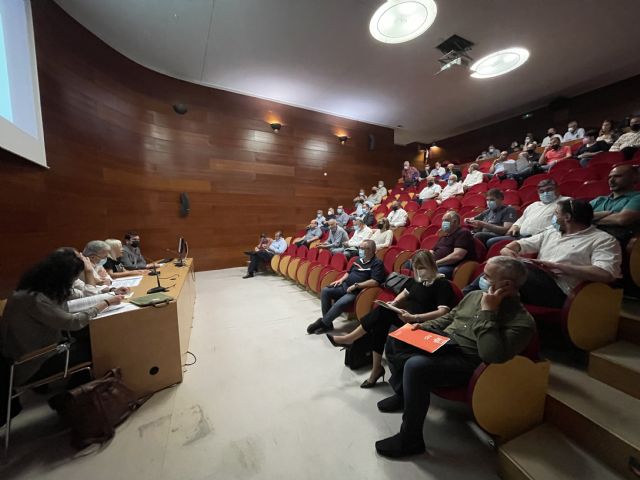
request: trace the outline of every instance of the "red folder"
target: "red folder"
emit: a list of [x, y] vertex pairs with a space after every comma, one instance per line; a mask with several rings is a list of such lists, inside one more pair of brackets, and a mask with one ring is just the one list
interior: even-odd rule
[[399, 340], [421, 349], [432, 354], [449, 341], [450, 338], [426, 331], [420, 329], [412, 330], [414, 325], [410, 324], [406, 324], [389, 334], [391, 336]]

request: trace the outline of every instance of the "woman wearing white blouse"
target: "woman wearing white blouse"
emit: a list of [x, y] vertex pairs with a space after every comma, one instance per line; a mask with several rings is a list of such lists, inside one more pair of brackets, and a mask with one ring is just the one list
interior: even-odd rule
[[378, 221], [377, 228], [373, 233], [370, 238], [370, 240], [374, 241], [376, 245], [376, 249], [385, 248], [391, 246], [393, 238], [393, 233], [390, 228], [389, 221], [385, 218], [383, 218]]

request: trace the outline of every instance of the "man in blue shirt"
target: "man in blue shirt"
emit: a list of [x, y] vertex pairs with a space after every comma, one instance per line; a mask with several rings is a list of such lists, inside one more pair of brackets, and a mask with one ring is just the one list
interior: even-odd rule
[[385, 282], [384, 263], [375, 256], [376, 247], [374, 241], [366, 240], [361, 243], [359, 250], [359, 257], [352, 265], [351, 270], [321, 291], [321, 299], [322, 317], [310, 324], [307, 328], [307, 334], [320, 334], [333, 330], [333, 320], [343, 313], [354, 301], [361, 289], [369, 287], [375, 287]]
[[293, 243], [297, 246], [308, 246], [316, 240], [319, 240], [323, 233], [316, 219], [312, 219], [307, 227], [304, 236], [293, 240]]
[[276, 231], [274, 239], [270, 241], [267, 247], [263, 249], [256, 247], [255, 251], [250, 253], [250, 261], [247, 273], [243, 278], [252, 278], [257, 271], [261, 262], [268, 263], [270, 262], [272, 257], [276, 254], [283, 254], [287, 247], [287, 243], [282, 237], [282, 231]]

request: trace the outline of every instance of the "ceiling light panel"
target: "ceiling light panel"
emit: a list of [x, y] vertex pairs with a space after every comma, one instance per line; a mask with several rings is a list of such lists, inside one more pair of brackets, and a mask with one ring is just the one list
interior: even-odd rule
[[482, 58], [473, 64], [469, 69], [473, 72], [470, 77], [477, 78], [491, 78], [508, 73], [518, 68], [524, 64], [529, 57], [529, 51], [523, 48], [511, 48], [492, 53]]
[[434, 0], [389, 0], [378, 8], [371, 19], [369, 28], [372, 36], [380, 42], [393, 44], [407, 42], [423, 34], [433, 23], [437, 14], [437, 7]]

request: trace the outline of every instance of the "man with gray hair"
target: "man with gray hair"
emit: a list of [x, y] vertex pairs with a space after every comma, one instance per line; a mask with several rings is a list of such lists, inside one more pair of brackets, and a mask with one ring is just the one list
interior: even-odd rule
[[[104, 266], [107, 261], [110, 251], [110, 246], [105, 242], [101, 240], [94, 240], [87, 243], [82, 253], [91, 263], [95, 280], [95, 285], [109, 285], [112, 283], [112, 279], [105, 269]], [[85, 276], [83, 272], [79, 278], [87, 283], [87, 279], [81, 277]]]
[[485, 277], [488, 283], [487, 291], [472, 292], [463, 298], [458, 306], [445, 315], [414, 326], [414, 330], [420, 329], [450, 338], [446, 346], [432, 354], [390, 337], [386, 347], [386, 353], [392, 375], [389, 383], [395, 391], [394, 395], [378, 402], [378, 409], [382, 412], [404, 411], [400, 433], [377, 442], [375, 448], [380, 455], [396, 458], [419, 454], [425, 451], [423, 432], [424, 421], [428, 410], [431, 390], [443, 387], [461, 387], [467, 385], [479, 363], [504, 363], [522, 352], [529, 344], [535, 333], [535, 321], [521, 303], [518, 292], [527, 277], [527, 271], [520, 260], [508, 257], [492, 257], [485, 266]]
[[349, 239], [347, 232], [341, 227], [337, 223], [336, 219], [332, 219], [328, 221], [329, 229], [329, 236], [325, 242], [318, 245], [317, 248], [323, 249], [329, 249], [331, 253], [339, 253], [343, 251], [345, 245]]

